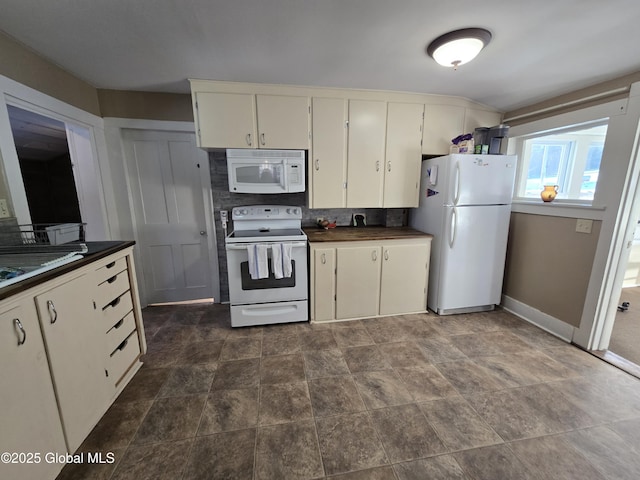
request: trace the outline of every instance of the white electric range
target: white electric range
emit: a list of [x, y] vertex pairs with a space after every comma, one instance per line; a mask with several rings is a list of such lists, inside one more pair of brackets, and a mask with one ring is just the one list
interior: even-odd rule
[[[301, 228], [302, 211], [301, 207], [275, 205], [240, 206], [232, 209], [233, 230], [225, 239], [228, 271], [229, 293], [231, 309], [231, 326], [235, 327], [304, 321], [308, 321], [307, 239], [306, 235]], [[261, 269], [258, 275], [254, 267], [260, 263], [268, 270]], [[255, 261], [249, 261], [250, 254]], [[274, 250], [276, 258], [274, 263]]]

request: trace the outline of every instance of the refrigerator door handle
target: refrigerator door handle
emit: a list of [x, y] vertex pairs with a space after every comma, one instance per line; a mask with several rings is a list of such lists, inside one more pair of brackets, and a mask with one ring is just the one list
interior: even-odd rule
[[455, 173], [454, 190], [454, 194], [453, 205], [457, 205], [459, 200], [460, 194], [460, 174], [461, 174], [459, 162], [456, 162]]
[[456, 208], [452, 208], [451, 213], [450, 223], [450, 227], [449, 244], [450, 248], [453, 248], [455, 242], [457, 227], [457, 210]]

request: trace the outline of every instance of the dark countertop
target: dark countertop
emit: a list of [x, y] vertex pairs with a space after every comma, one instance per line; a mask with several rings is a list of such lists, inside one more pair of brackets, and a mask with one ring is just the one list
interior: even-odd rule
[[316, 227], [306, 227], [302, 230], [307, 234], [309, 243], [318, 242], [366, 241], [369, 240], [389, 240], [415, 238], [433, 238], [431, 234], [424, 233], [409, 227], [391, 227], [369, 226], [367, 227], [338, 227], [331, 229], [323, 229]]
[[53, 279], [63, 274], [67, 273], [101, 259], [126, 248], [134, 245], [136, 241], [97, 241], [95, 242], [82, 242], [87, 245], [88, 253], [84, 254], [82, 259], [71, 262], [54, 269], [2, 288], [0, 288], [0, 300], [2, 300]]

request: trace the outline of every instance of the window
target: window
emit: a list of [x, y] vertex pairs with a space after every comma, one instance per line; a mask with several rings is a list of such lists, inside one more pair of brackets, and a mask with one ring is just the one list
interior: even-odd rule
[[595, 126], [580, 126], [555, 132], [551, 134], [535, 135], [519, 139], [519, 157], [522, 163], [515, 197], [540, 199], [540, 193], [545, 185], [558, 185], [558, 198], [573, 201], [592, 202], [597, 184], [607, 125], [601, 123]]

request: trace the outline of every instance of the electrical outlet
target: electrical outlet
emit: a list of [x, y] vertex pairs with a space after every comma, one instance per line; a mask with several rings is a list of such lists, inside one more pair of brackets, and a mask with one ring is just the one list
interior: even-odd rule
[[576, 232], [581, 233], [589, 234], [592, 232], [593, 220], [587, 219], [577, 219], [576, 224]]
[[228, 211], [224, 210], [220, 210], [220, 216], [221, 222], [225, 223], [228, 222]]
[[0, 218], [6, 218], [10, 216], [8, 208], [7, 200], [5, 199], [0, 199]]

